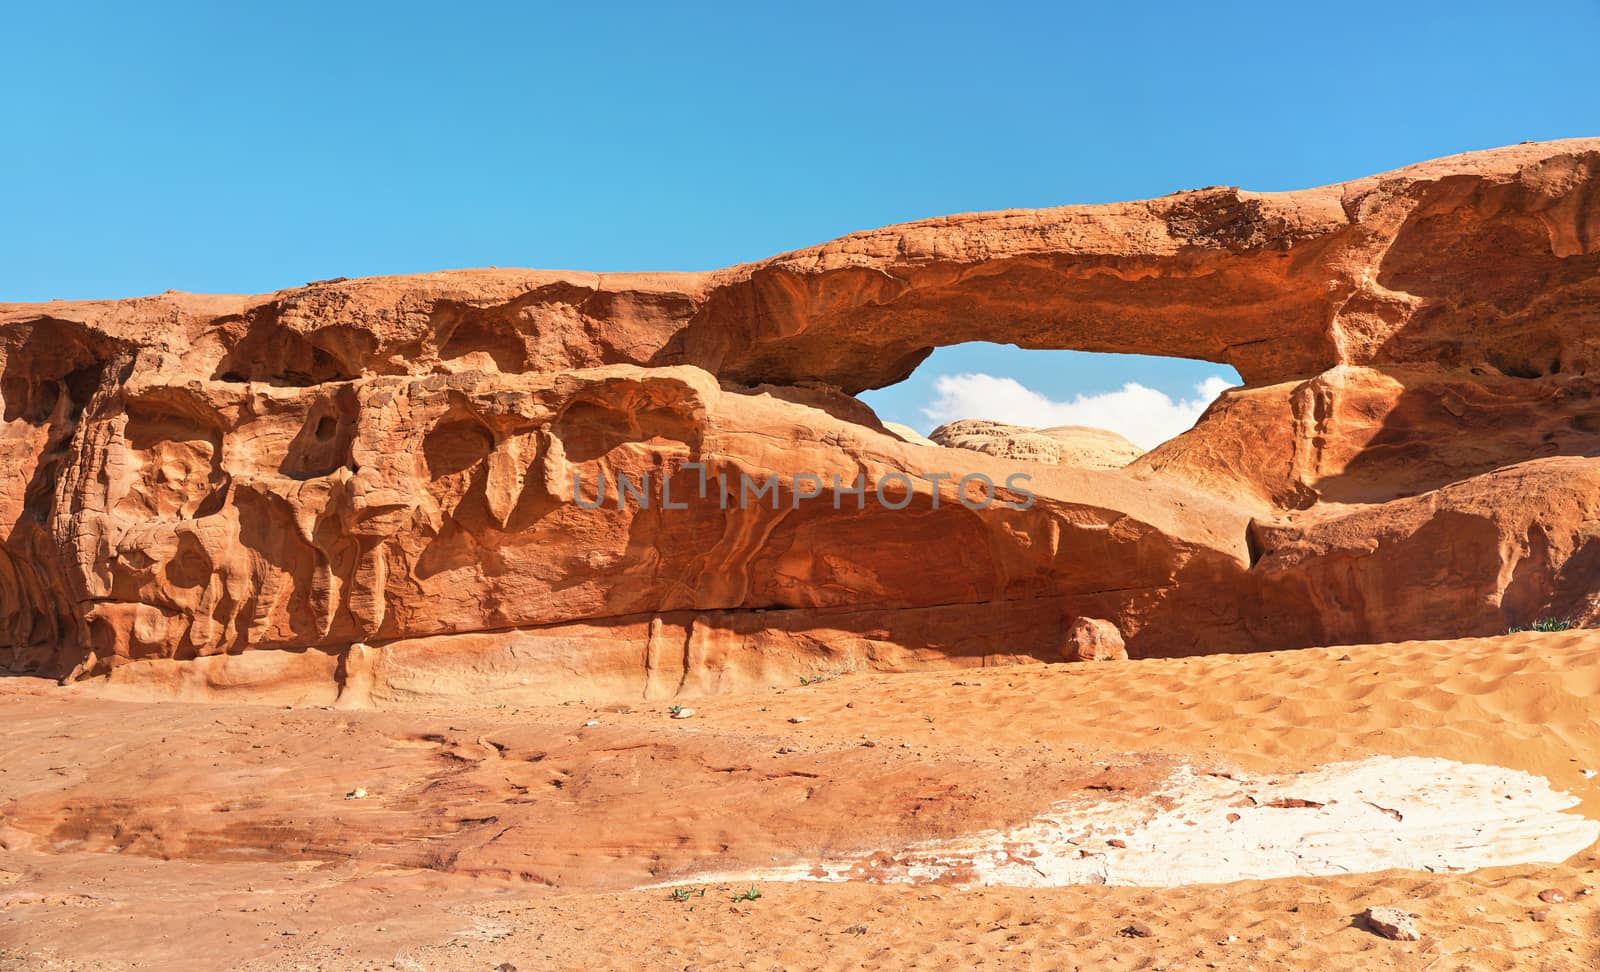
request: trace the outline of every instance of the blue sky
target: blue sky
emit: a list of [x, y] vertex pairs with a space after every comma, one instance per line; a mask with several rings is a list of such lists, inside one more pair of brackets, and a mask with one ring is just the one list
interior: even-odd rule
[[[7, 55], [0, 114], [0, 301], [124, 296], [164, 291], [261, 292], [320, 278], [486, 265], [616, 270], [712, 268], [816, 243], [851, 231], [949, 212], [1142, 198], [1215, 183], [1272, 191], [1334, 182], [1444, 154], [1520, 141], [1600, 133], [1600, 0], [1564, 3], [1120, 4], [825, 3], [793, 4], [8, 4], [0, 19]], [[1207, 376], [1232, 374], [1211, 365], [966, 347], [942, 351], [905, 386], [868, 396], [886, 417], [927, 427], [939, 377], [975, 373], [1012, 378], [1053, 402], [1112, 392], [1132, 380], [1182, 400]]]

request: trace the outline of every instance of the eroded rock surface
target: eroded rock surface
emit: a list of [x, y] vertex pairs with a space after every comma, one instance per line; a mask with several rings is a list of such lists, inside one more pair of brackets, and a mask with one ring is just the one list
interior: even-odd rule
[[[374, 701], [405, 695], [405, 684], [528, 685], [530, 693], [699, 694], [837, 667], [898, 668], [1058, 657], [1063, 625], [1079, 615], [1115, 619], [1135, 657], [1491, 633], [1546, 615], [1593, 619], [1600, 562], [1595, 458], [1600, 448], [1600, 139], [1524, 145], [1444, 159], [1335, 186], [1284, 194], [1210, 188], [1143, 202], [954, 216], [864, 233], [764, 261], [704, 274], [587, 274], [495, 269], [327, 282], [255, 297], [170, 294], [129, 300], [0, 305], [0, 660], [11, 669], [190, 685], [328, 679]], [[1120, 468], [925, 445], [889, 433], [851, 393], [900, 380], [936, 346], [980, 339], [1043, 347], [1198, 357], [1236, 366], [1248, 385], [1225, 394], [1191, 431]], [[863, 486], [864, 501], [830, 495], [795, 474]], [[740, 478], [777, 475], [773, 490], [741, 504]], [[997, 485], [987, 508], [971, 508], [982, 488], [974, 473]], [[617, 508], [619, 475], [636, 485], [650, 483]]]

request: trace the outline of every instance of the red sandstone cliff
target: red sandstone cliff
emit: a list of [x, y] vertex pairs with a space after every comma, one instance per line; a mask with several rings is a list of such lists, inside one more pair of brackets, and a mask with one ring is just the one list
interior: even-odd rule
[[[1600, 138], [1524, 145], [1443, 159], [1344, 184], [1284, 194], [1211, 188], [1144, 202], [954, 216], [863, 233], [756, 263], [703, 274], [592, 274], [492, 269], [320, 283], [257, 297], [169, 294], [133, 300], [0, 305], [0, 664], [47, 673], [270, 684], [320, 678], [365, 696], [456, 690], [673, 695], [770, 680], [820, 666], [907, 667], [956, 659], [1059, 658], [1065, 622], [1082, 615], [1116, 619], [1136, 656], [1492, 633], [1541, 615], [1594, 618], [1599, 570]], [[902, 379], [936, 346], [981, 339], [1018, 345], [1195, 357], [1235, 365], [1248, 384], [1219, 400], [1193, 430], [1119, 469], [1073, 468], [903, 442], [849, 394]], [[699, 475], [687, 462], [730, 476], [806, 473], [875, 485], [896, 473], [1031, 474], [1032, 506], [972, 510], [920, 480], [905, 509], [834, 507], [827, 497], [740, 510], [701, 500], [685, 510], [583, 508], [572, 485], [626, 472], [690, 496]]]

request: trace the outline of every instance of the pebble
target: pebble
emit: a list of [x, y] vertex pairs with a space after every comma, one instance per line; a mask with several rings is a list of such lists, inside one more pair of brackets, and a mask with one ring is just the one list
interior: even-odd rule
[[1538, 894], [1539, 901], [1551, 904], [1566, 902], [1567, 898], [1566, 894], [1558, 888], [1550, 888], [1542, 891]]
[[1382, 906], [1368, 907], [1363, 916], [1369, 928], [1378, 934], [1388, 939], [1400, 941], [1417, 941], [1421, 937], [1410, 914], [1399, 909]]
[[790, 716], [787, 721], [792, 724], [800, 724], [809, 721], [809, 717], [803, 716]]
[[1127, 937], [1148, 938], [1154, 936], [1154, 929], [1149, 925], [1141, 921], [1133, 921], [1119, 932], [1120, 935]]
[[671, 713], [671, 718], [676, 719], [687, 719], [695, 716], [695, 710], [687, 707], [681, 707]]

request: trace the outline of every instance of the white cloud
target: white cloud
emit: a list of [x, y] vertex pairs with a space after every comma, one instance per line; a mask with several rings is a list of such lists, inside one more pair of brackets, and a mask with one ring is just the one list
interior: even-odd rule
[[1067, 401], [1056, 401], [1030, 389], [1011, 378], [971, 373], [939, 376], [933, 384], [938, 397], [921, 411], [936, 425], [962, 418], [977, 418], [1035, 427], [1082, 425], [1117, 431], [1143, 449], [1150, 449], [1189, 429], [1211, 402], [1232, 385], [1222, 377], [1212, 376], [1195, 386], [1196, 397], [1174, 400], [1163, 392], [1130, 381], [1117, 391], [1090, 395], [1080, 394]]

